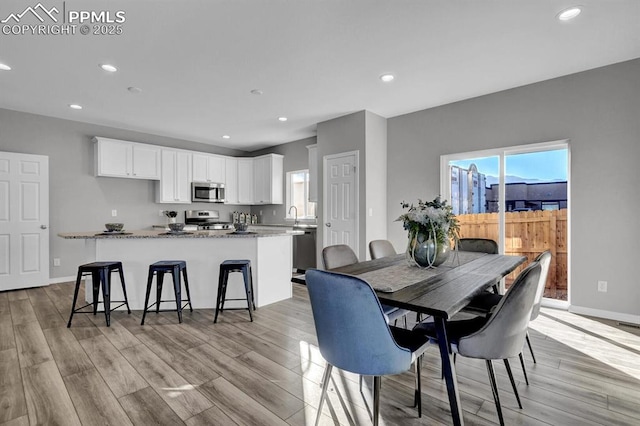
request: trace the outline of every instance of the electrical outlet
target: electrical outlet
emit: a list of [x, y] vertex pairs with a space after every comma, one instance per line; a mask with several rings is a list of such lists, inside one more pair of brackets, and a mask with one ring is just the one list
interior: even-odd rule
[[164, 215], [164, 210], [159, 210], [158, 216], [161, 217], [165, 216]]
[[607, 292], [608, 282], [606, 281], [598, 281], [597, 286], [598, 291], [601, 292]]
[[263, 211], [261, 209], [259, 212], [260, 217], [261, 216], [263, 215]]
[[60, 258], [54, 258], [53, 261], [53, 266], [57, 267], [61, 266], [61, 263]]
[[117, 217], [117, 210], [115, 209], [114, 208], [111, 212], [111, 216], [113, 217]]
[[276, 216], [276, 210], [273, 210], [273, 214], [272, 212], [273, 216]]

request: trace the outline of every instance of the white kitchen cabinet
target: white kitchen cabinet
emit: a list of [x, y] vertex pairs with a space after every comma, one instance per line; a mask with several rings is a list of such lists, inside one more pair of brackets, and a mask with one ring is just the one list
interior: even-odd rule
[[226, 175], [225, 168], [226, 170], [225, 157], [221, 156], [203, 154], [199, 153], [193, 153], [193, 169], [192, 178], [193, 182], [201, 182], [226, 183]]
[[157, 200], [158, 203], [191, 203], [192, 154], [188, 151], [165, 149], [161, 150], [161, 171], [160, 182], [158, 183]]
[[161, 149], [156, 146], [112, 139], [96, 137], [94, 139], [95, 176], [130, 178], [135, 179], [160, 180], [160, 155]]
[[308, 201], [313, 202], [317, 202], [318, 198], [318, 165], [317, 148], [317, 144], [307, 146], [308, 150], [308, 160], [309, 180]]
[[238, 177], [238, 161], [236, 158], [227, 157], [225, 160], [225, 204], [239, 204]]
[[254, 158], [254, 204], [283, 204], [283, 156], [276, 154], [270, 154]]
[[254, 204], [254, 160], [251, 158], [237, 158], [238, 196], [238, 204]]

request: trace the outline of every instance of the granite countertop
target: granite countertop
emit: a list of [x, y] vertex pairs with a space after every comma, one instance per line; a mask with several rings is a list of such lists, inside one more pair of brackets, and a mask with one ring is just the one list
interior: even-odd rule
[[58, 236], [65, 239], [143, 239], [166, 238], [252, 238], [281, 236], [302, 234], [302, 231], [287, 231], [277, 230], [269, 231], [265, 230], [253, 231], [250, 228], [248, 233], [235, 233], [234, 231], [224, 230], [199, 231], [176, 233], [169, 233], [163, 230], [141, 230], [125, 231], [121, 233], [108, 233], [99, 231], [59, 233]]

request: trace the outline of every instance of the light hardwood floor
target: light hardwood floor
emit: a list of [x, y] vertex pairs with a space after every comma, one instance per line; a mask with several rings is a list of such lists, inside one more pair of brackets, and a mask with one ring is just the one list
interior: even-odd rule
[[[185, 311], [183, 324], [178, 324], [175, 313], [148, 314], [145, 325], [140, 327], [141, 312], [113, 312], [111, 327], [106, 328], [103, 315], [75, 315], [71, 329], [66, 328], [74, 285], [67, 283], [47, 287], [0, 293], [0, 425], [54, 424], [175, 425], [305, 425], [314, 423], [324, 363], [319, 353], [306, 288], [294, 283], [294, 298], [256, 310], [254, 323], [249, 323], [246, 311], [225, 311], [214, 326], [212, 310]], [[524, 409], [518, 409], [502, 364], [495, 365], [507, 425], [640, 425], [640, 330], [547, 308], [531, 326], [531, 335], [538, 362], [535, 366], [526, 351], [530, 383], [527, 387], [517, 362], [512, 362]], [[413, 373], [383, 378], [381, 424], [414, 425], [451, 424], [445, 386], [441, 379], [437, 347], [428, 350], [423, 366], [423, 416], [420, 420], [412, 406]], [[461, 399], [466, 425], [496, 425], [497, 417], [483, 360], [458, 359], [457, 368]], [[328, 403], [323, 410], [322, 424], [369, 425], [370, 392], [359, 393], [357, 376], [334, 370]]]

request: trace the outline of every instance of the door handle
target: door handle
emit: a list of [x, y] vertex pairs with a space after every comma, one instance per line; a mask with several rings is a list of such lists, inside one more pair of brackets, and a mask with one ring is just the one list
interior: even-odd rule
[[331, 227], [331, 223], [328, 222], [326, 223], [325, 224], [326, 227]]
[[45, 225], [41, 225], [40, 228], [44, 230], [45, 229], [47, 229], [47, 226]]

